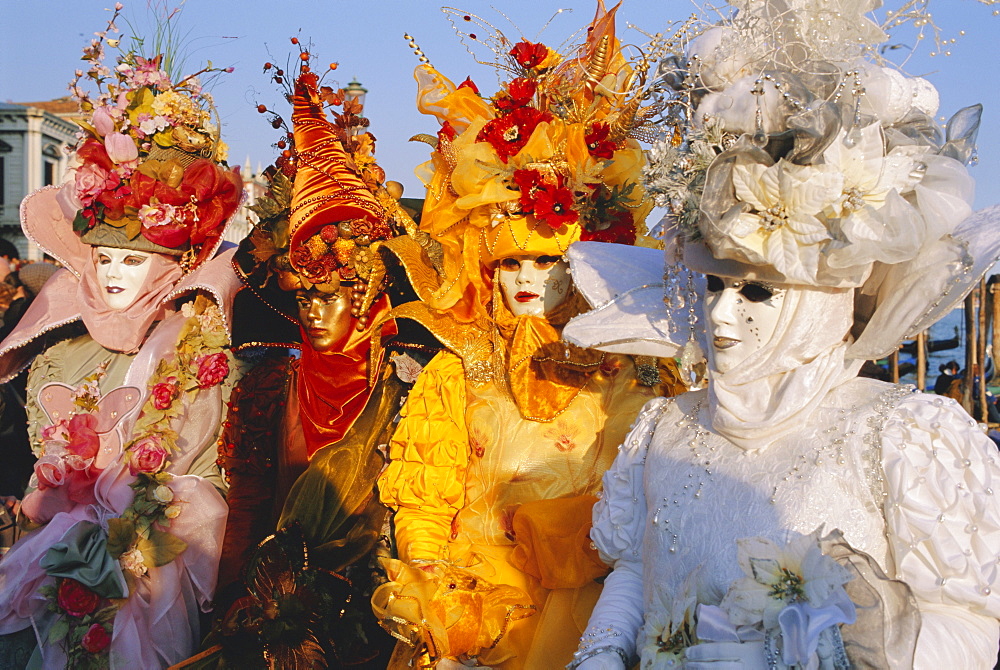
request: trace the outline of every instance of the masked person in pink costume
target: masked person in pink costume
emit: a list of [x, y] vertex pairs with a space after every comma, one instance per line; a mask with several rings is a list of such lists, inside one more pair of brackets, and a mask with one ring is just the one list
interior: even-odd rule
[[[227, 221], [237, 208], [243, 187], [238, 174], [224, 166], [225, 147], [211, 122], [213, 111], [194, 78], [172, 83], [162, 56], [148, 59], [127, 52], [97, 97], [80, 99], [82, 109], [93, 111], [77, 151], [78, 164], [66, 185], [38, 190], [23, 201], [20, 214], [26, 236], [65, 266], [46, 285], [14, 331], [0, 345], [0, 378], [8, 379], [29, 364], [28, 409], [39, 459], [21, 510], [21, 525], [27, 532], [0, 562], [0, 632], [5, 635], [1, 658], [15, 668], [20, 661], [12, 647], [14, 632], [22, 643], [32, 628], [39, 644], [28, 667], [162, 668], [187, 657], [200, 639], [199, 616], [212, 597], [227, 511], [213, 449], [223, 419], [224, 401], [233, 377], [228, 351], [230, 307], [238, 282], [230, 268], [231, 251], [216, 256]], [[88, 57], [99, 63], [100, 47], [90, 47]]]

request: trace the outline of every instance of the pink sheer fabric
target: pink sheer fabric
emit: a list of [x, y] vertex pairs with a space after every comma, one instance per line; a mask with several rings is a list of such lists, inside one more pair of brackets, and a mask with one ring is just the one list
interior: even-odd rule
[[[92, 338], [110, 350], [122, 352], [138, 351], [119, 390], [131, 387], [140, 394], [139, 408], [148, 396], [148, 382], [160, 361], [176, 356], [176, 341], [186, 319], [174, 309], [174, 300], [196, 290], [209, 294], [221, 308], [227, 329], [231, 321], [232, 300], [240, 284], [231, 267], [232, 251], [226, 251], [184, 277], [175, 261], [156, 254], [141, 296], [133, 306], [118, 313], [109, 313], [98, 291], [91, 247], [79, 242], [65, 218], [68, 207], [54, 187], [37, 192], [22, 205], [22, 223], [30, 238], [66, 265], [46, 285], [13, 333], [0, 345], [0, 378], [13, 376], [41, 350], [41, 335], [60, 325], [83, 319]], [[199, 642], [199, 611], [206, 607], [213, 595], [227, 514], [226, 502], [210, 481], [186, 473], [200, 453], [214, 445], [224, 409], [221, 386], [202, 390], [172, 426], [180, 435], [169, 471], [176, 475], [169, 485], [183, 510], [169, 530], [188, 545], [175, 561], [150, 571], [148, 578], [141, 579], [115, 617], [109, 660], [111, 668], [162, 668], [185, 659]], [[139, 411], [132, 411], [115, 426], [117, 451], [97, 479], [92, 504], [77, 504], [55, 514], [47, 524], [27, 535], [0, 560], [0, 635], [15, 632], [31, 625], [42, 642], [53, 620], [38, 589], [52, 580], [38, 564], [49, 548], [81, 520], [106, 526], [107, 519], [120, 516], [133, 499], [133, 481], [121, 449], [135, 438], [134, 427]], [[67, 661], [59, 644], [42, 644], [43, 667], [65, 667]]]
[[176, 259], [160, 254], [152, 254], [147, 262], [152, 264], [135, 301], [124, 310], [114, 310], [107, 305], [96, 275], [96, 248], [91, 248], [91, 261], [83, 268], [82, 279], [78, 284], [77, 297], [82, 319], [92, 337], [107, 349], [134, 354], [139, 348], [152, 324], [163, 319], [173, 309], [164, 300], [184, 275]]

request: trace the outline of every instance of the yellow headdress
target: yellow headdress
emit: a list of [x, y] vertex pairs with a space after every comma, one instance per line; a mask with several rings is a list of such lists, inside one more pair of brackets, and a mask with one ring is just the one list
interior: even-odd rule
[[434, 310], [456, 309], [468, 319], [483, 313], [493, 290], [480, 269], [503, 257], [517, 254], [562, 255], [574, 240], [595, 240], [634, 243], [652, 206], [642, 186], [643, 153], [636, 141], [652, 112], [639, 108], [650, 56], [630, 64], [613, 32], [616, 7], [608, 12], [599, 1], [597, 15], [588, 28], [586, 43], [561, 55], [544, 45], [523, 41], [513, 45], [497, 31], [501, 60], [495, 65], [513, 76], [491, 99], [481, 98], [475, 84], [468, 80], [457, 87], [425, 61], [414, 73], [419, 86], [417, 108], [442, 122], [437, 137], [417, 136], [435, 147], [430, 161], [417, 170], [428, 188], [420, 229], [442, 246], [440, 287], [424, 298]]

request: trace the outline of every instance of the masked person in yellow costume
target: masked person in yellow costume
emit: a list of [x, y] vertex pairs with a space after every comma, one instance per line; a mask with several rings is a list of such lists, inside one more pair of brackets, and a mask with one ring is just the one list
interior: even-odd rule
[[421, 300], [393, 310], [396, 317], [419, 320], [447, 347], [422, 372], [408, 398], [390, 445], [390, 464], [378, 483], [382, 501], [393, 509], [398, 561], [388, 562], [390, 582], [376, 590], [372, 603], [384, 626], [402, 640], [389, 667], [449, 667], [459, 663], [500, 668], [554, 668], [569, 662], [577, 636], [601, 588], [595, 580], [605, 573], [589, 546], [588, 525], [601, 477], [640, 406], [677, 377], [650, 360], [641, 375], [632, 359], [571, 346], [559, 338], [563, 326], [586, 306], [574, 288], [563, 253], [578, 239], [633, 243], [649, 208], [640, 182], [643, 155], [633, 135], [644, 123], [637, 96], [646, 66], [625, 61], [614, 33], [614, 14], [601, 6], [583, 45], [561, 56], [540, 43], [497, 41], [501, 68], [516, 75], [491, 99], [483, 99], [469, 80], [457, 88], [425, 62], [417, 70], [420, 110], [437, 116], [442, 125], [435, 144], [420, 233], [385, 245], [400, 259]]

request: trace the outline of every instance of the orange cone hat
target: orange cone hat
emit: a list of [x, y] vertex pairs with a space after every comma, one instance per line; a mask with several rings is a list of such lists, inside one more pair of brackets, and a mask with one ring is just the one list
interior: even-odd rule
[[297, 81], [292, 114], [294, 140], [298, 158], [290, 214], [290, 247], [294, 249], [329, 224], [361, 219], [378, 224], [385, 220], [385, 212], [359, 176], [353, 161], [340, 140], [340, 130], [327, 120], [316, 86], [317, 79], [314, 73], [304, 73]]

